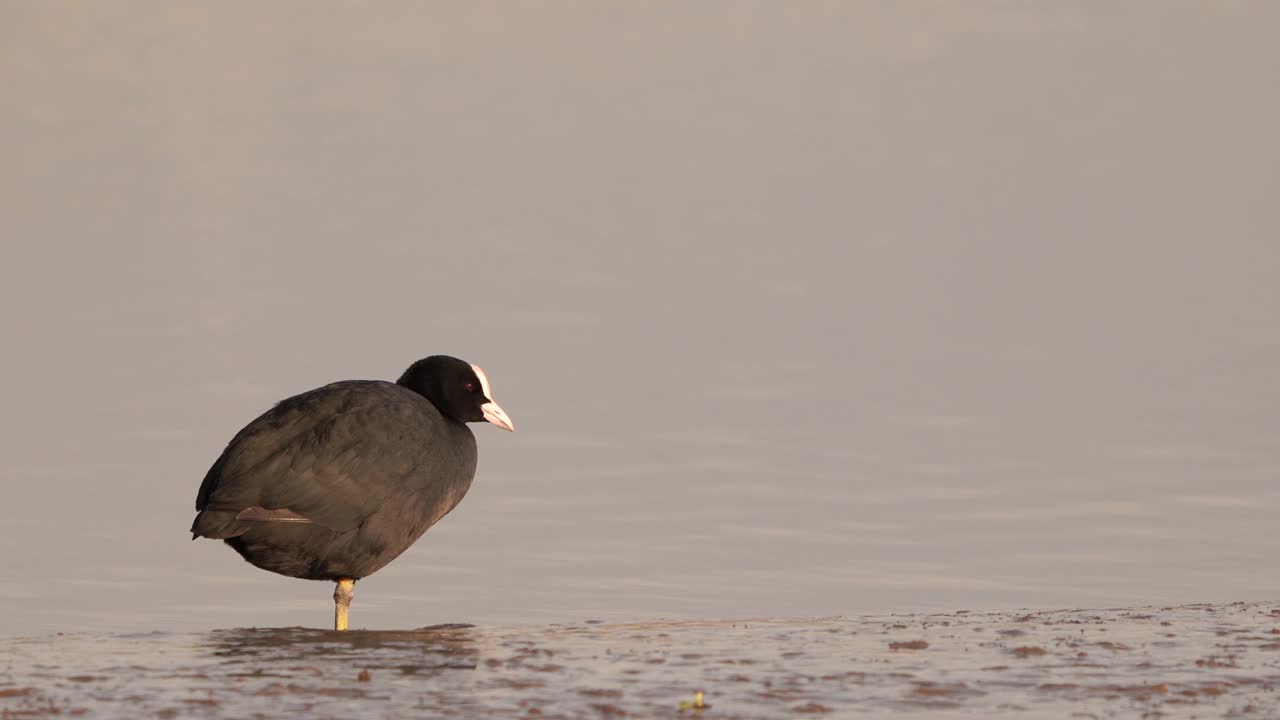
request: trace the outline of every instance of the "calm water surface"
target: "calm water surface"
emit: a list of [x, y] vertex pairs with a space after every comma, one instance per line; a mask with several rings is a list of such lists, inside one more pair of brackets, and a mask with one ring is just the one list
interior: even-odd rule
[[1263, 599], [1280, 595], [1275, 514], [1280, 504], [1280, 202], [1280, 101], [1276, 3], [970, 3], [386, 4], [377, 10], [280, 2], [250, 11], [236, 4], [6, 2], [0, 10], [0, 368], [0, 635], [159, 631], [194, 634], [225, 627], [328, 625], [331, 587], [260, 573], [217, 542], [187, 540], [201, 476], [235, 430], [278, 399], [339, 378], [394, 378], [414, 358], [445, 351], [484, 365], [518, 433], [479, 428], [480, 472], [466, 501], [403, 557], [357, 587], [352, 626], [388, 629], [471, 622], [483, 627], [605, 620], [809, 616], [1029, 607], [1106, 607]]

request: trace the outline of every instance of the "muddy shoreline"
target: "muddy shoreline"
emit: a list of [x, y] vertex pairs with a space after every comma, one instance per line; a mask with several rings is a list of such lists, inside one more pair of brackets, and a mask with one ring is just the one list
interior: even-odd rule
[[[1280, 605], [1275, 602], [1123, 609], [953, 613], [856, 617], [574, 624], [528, 627], [437, 626], [403, 631], [356, 630], [343, 634], [304, 628], [232, 629], [205, 633], [65, 634], [8, 638], [0, 643], [0, 717], [254, 717], [299, 712], [311, 717], [391, 717], [395, 716], [547, 718], [654, 717], [837, 717], [925, 711], [931, 717], [1278, 717], [1280, 708], [1274, 689], [1280, 682]], [[703, 692], [703, 708], [694, 706], [697, 691]]]

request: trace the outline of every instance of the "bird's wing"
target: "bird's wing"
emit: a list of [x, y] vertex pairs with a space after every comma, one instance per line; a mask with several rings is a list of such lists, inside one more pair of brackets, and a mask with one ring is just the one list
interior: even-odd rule
[[389, 383], [337, 383], [285, 400], [238, 432], [206, 477], [197, 498], [197, 511], [230, 519], [317, 523], [341, 533], [355, 530], [402, 486], [401, 482], [423, 464], [430, 464], [434, 437], [429, 415], [437, 411], [423, 398]]

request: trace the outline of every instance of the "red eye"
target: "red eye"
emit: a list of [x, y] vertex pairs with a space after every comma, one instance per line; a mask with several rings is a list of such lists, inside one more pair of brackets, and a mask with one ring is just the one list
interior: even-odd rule
[[473, 392], [475, 389], [475, 383], [471, 382], [467, 382], [465, 385], [465, 389], [469, 392]]

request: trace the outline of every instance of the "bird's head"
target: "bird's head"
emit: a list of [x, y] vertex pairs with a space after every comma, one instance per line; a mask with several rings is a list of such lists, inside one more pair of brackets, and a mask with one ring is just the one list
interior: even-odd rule
[[396, 383], [424, 396], [433, 403], [441, 413], [461, 422], [473, 422], [486, 421], [508, 431], [514, 431], [513, 423], [504, 411], [492, 398], [492, 391], [487, 376], [480, 367], [450, 356], [438, 355], [425, 358], [412, 364]]

